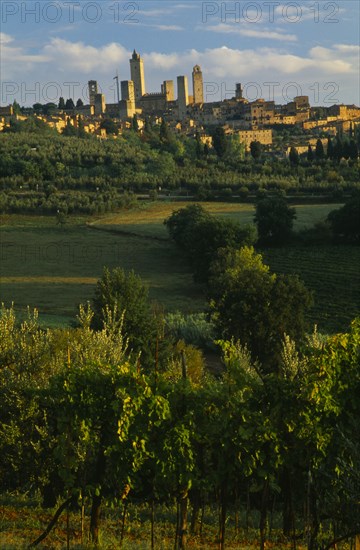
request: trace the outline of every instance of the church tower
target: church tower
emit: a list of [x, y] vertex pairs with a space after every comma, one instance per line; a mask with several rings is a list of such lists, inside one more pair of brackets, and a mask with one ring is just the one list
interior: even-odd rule
[[138, 102], [145, 93], [145, 84], [144, 69], [144, 65], [143, 61], [138, 53], [134, 50], [132, 57], [130, 60], [130, 65], [131, 79], [134, 83], [135, 95], [135, 102]]
[[193, 69], [192, 76], [193, 86], [193, 90], [194, 104], [197, 104], [204, 103], [203, 88], [203, 77], [201, 69], [199, 65], [195, 65]]

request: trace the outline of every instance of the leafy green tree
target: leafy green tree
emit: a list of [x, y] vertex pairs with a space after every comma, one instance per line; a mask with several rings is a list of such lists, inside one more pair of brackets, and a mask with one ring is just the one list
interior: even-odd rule
[[267, 197], [259, 200], [256, 205], [255, 222], [257, 226], [258, 234], [260, 242], [268, 244], [277, 244], [288, 241], [292, 233], [293, 223], [296, 216], [296, 210], [288, 205], [286, 199], [279, 197]]
[[41, 114], [43, 111], [43, 105], [40, 103], [38, 102], [33, 105], [33, 109], [35, 114]]
[[117, 126], [113, 119], [105, 119], [101, 122], [100, 127], [100, 128], [105, 129], [107, 133], [107, 134], [118, 135], [119, 131]]
[[181, 249], [186, 250], [194, 236], [196, 226], [202, 221], [210, 219], [210, 215], [200, 204], [194, 204], [173, 212], [171, 216], [164, 221], [164, 224], [167, 228], [171, 237]]
[[310, 162], [312, 162], [314, 158], [314, 156], [312, 148], [310, 144], [308, 145], [307, 160]]
[[219, 158], [223, 158], [227, 152], [228, 144], [224, 129], [220, 126], [218, 126], [213, 133], [212, 137], [213, 139], [213, 146]]
[[328, 214], [327, 218], [334, 236], [349, 242], [360, 243], [360, 194], [356, 194], [353, 198], [349, 199], [342, 208], [333, 211]]
[[338, 135], [337, 134], [334, 147], [333, 152], [334, 159], [338, 162], [343, 158], [343, 143], [341, 137]]
[[59, 100], [58, 107], [60, 110], [64, 110], [65, 108], [65, 101], [63, 97], [60, 97]]
[[221, 337], [228, 339], [239, 339], [242, 345], [247, 345], [254, 361], [258, 360], [265, 372], [278, 370], [283, 337], [285, 333], [298, 342], [303, 340], [306, 327], [306, 314], [312, 303], [311, 295], [304, 285], [297, 277], [272, 274], [267, 266], [263, 264], [261, 255], [255, 253], [253, 247], [245, 247], [239, 250], [220, 250], [217, 261], [213, 263], [209, 286], [209, 292], [215, 325]]
[[169, 219], [165, 221], [171, 236], [179, 246], [183, 249], [193, 268], [195, 282], [206, 283], [208, 279], [210, 267], [218, 249], [223, 248], [237, 248], [246, 245], [254, 244], [256, 237], [255, 227], [251, 226], [243, 226], [230, 220], [221, 219], [212, 216], [199, 205], [191, 205], [172, 214]]
[[250, 153], [254, 160], [258, 160], [261, 156], [262, 152], [262, 144], [258, 141], [252, 141], [250, 144]]
[[77, 130], [71, 122], [70, 118], [68, 118], [67, 121], [65, 128], [63, 128], [62, 133], [65, 136], [69, 136], [69, 137], [73, 136], [77, 136]]
[[13, 110], [14, 114], [20, 114], [21, 112], [21, 108], [19, 103], [15, 100], [13, 102]]
[[327, 143], [327, 151], [326, 155], [328, 159], [333, 160], [334, 158], [334, 148], [332, 139], [329, 135]]
[[116, 268], [112, 270], [104, 268], [103, 276], [98, 281], [96, 287], [93, 301], [94, 315], [92, 326], [97, 329], [101, 329], [104, 325], [104, 321], [109, 310], [118, 322], [122, 321], [122, 329], [123, 333], [129, 340], [129, 345], [136, 352], [142, 352], [146, 361], [150, 360], [154, 355], [156, 332], [156, 326], [152, 312], [148, 294], [148, 290], [140, 278], [132, 271], [126, 273], [122, 268]]
[[293, 146], [290, 149], [289, 156], [289, 160], [291, 165], [294, 166], [298, 166], [300, 161], [299, 156], [297, 149]]
[[350, 157], [350, 143], [348, 139], [345, 139], [343, 142], [343, 156], [347, 161]]
[[321, 139], [319, 138], [316, 143], [315, 155], [318, 160], [321, 160], [325, 158], [325, 154], [323, 144]]
[[160, 140], [165, 143], [168, 143], [171, 139], [171, 133], [168, 124], [164, 118], [163, 117], [161, 122], [160, 129]]
[[55, 103], [51, 102], [43, 106], [43, 113], [48, 116], [53, 114], [57, 108], [57, 106]]
[[139, 126], [137, 114], [135, 113], [132, 120], [132, 129], [137, 132], [139, 130]]
[[79, 98], [76, 103], [76, 107], [78, 108], [83, 106], [84, 104], [81, 98]]
[[199, 132], [197, 130], [195, 138], [196, 142], [196, 156], [199, 160], [200, 159], [203, 157], [204, 153], [204, 147], [201, 141]]
[[359, 150], [358, 145], [357, 145], [355, 140], [353, 139], [351, 139], [349, 145], [349, 155], [350, 159], [355, 160], [357, 160], [359, 156]]
[[65, 107], [66, 110], [73, 110], [75, 109], [75, 105], [73, 100], [74, 99], [70, 98], [66, 100]]

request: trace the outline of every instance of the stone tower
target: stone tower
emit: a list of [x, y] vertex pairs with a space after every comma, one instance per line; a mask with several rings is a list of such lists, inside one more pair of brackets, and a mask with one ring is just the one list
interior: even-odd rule
[[88, 82], [88, 86], [89, 96], [90, 105], [95, 105], [95, 98], [98, 93], [98, 86], [97, 81], [92, 80]]
[[174, 95], [174, 84], [173, 80], [165, 80], [161, 86], [161, 93], [163, 93], [166, 97], [166, 101], [174, 101], [175, 96]]
[[134, 83], [135, 95], [135, 102], [138, 102], [145, 93], [145, 87], [144, 66], [143, 61], [138, 53], [134, 50], [130, 63], [131, 79]]
[[201, 69], [199, 65], [195, 65], [193, 69], [192, 76], [193, 86], [193, 90], [194, 104], [197, 104], [204, 103], [203, 86], [203, 77]]
[[135, 105], [135, 93], [134, 82], [132, 81], [121, 81], [121, 99], [123, 100], [127, 100], [133, 102]]
[[186, 76], [177, 76], [178, 101], [179, 117], [181, 119], [185, 117], [187, 112], [187, 105], [189, 104], [188, 87], [188, 80]]
[[243, 99], [243, 92], [241, 83], [236, 83], [236, 96], [235, 94], [236, 99]]

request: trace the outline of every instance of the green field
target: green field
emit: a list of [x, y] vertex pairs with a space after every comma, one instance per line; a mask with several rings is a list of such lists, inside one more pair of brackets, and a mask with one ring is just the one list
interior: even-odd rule
[[[163, 221], [173, 211], [190, 203], [170, 202], [146, 203], [135, 210], [122, 213], [105, 215], [97, 219], [73, 218], [63, 227], [58, 226], [52, 217], [0, 216], [0, 300], [8, 304], [14, 301], [17, 310], [24, 310], [27, 305], [38, 308], [43, 322], [50, 326], [69, 323], [76, 316], [77, 304], [91, 299], [95, 282], [101, 275], [103, 266], [113, 267], [117, 266], [135, 270], [149, 286], [151, 298], [162, 303], [167, 311], [194, 312], [204, 310], [205, 302], [201, 289], [192, 282], [191, 271], [167, 236]], [[330, 246], [326, 247], [293, 247], [274, 249], [264, 252], [265, 258], [274, 271], [298, 273], [315, 293], [315, 306], [311, 319], [313, 323], [317, 322], [320, 330], [327, 331], [343, 330], [360, 309], [360, 251], [359, 247]], [[213, 203], [201, 203], [212, 212], [248, 223], [253, 220], [254, 209], [250, 204]], [[309, 227], [326, 216], [328, 212], [340, 205], [297, 206], [296, 229]]]

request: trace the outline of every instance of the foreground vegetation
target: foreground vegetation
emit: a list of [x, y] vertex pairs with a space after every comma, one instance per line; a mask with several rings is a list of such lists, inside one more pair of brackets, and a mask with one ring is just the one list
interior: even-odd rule
[[[31, 495], [41, 494], [44, 507], [62, 503], [59, 512], [75, 506], [89, 514], [87, 521], [93, 543], [100, 544], [101, 510], [106, 503], [113, 506], [120, 525], [113, 533], [120, 545], [125, 539], [125, 526], [136, 506], [148, 507], [150, 538], [155, 546], [156, 517], [162, 516], [166, 505], [178, 548], [185, 548], [187, 538], [203, 536], [205, 540], [224, 548], [230, 518], [243, 529], [247, 526], [237, 515], [245, 511], [258, 521], [258, 547], [264, 549], [269, 533], [268, 513], [280, 512], [283, 536], [296, 548], [298, 538], [310, 549], [329, 549], [334, 539], [346, 540], [360, 531], [358, 503], [359, 443], [355, 426], [357, 421], [359, 381], [358, 363], [360, 339], [359, 322], [354, 322], [348, 334], [340, 334], [324, 342], [315, 333], [301, 349], [285, 335], [276, 369], [268, 372], [269, 362], [258, 363], [252, 351], [233, 341], [222, 341], [224, 371], [214, 378], [188, 347], [177, 353], [157, 316], [149, 329], [154, 335], [142, 342], [143, 348], [154, 352], [139, 358], [127, 349], [126, 339], [121, 337], [123, 318], [108, 310], [103, 320], [103, 329], [95, 332], [90, 327], [93, 315], [89, 308], [81, 308], [76, 329], [39, 331], [36, 312], [18, 327], [12, 310], [3, 309], [0, 317], [2, 340], [0, 360], [2, 372], [0, 392], [2, 401], [0, 466], [3, 491], [26, 491]], [[202, 514], [219, 507], [218, 525], [201, 521]], [[237, 542], [245, 532], [231, 533]], [[177, 515], [170, 512], [175, 504]]]

